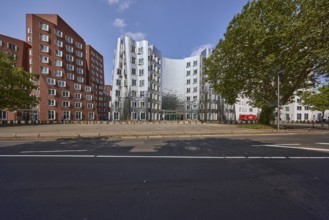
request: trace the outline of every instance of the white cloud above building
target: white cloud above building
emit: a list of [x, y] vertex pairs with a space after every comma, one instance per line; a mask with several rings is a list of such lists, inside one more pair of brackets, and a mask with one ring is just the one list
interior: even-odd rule
[[127, 26], [127, 25], [124, 20], [125, 19], [116, 18], [114, 22], [113, 21], [113, 25], [114, 27], [122, 29]]

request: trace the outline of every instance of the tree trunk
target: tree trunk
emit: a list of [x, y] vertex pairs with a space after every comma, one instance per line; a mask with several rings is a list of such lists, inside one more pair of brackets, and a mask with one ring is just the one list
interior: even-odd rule
[[271, 120], [273, 120], [273, 113], [275, 109], [276, 108], [272, 107], [263, 106], [261, 110], [260, 116], [259, 119], [259, 123], [261, 124], [270, 125]]

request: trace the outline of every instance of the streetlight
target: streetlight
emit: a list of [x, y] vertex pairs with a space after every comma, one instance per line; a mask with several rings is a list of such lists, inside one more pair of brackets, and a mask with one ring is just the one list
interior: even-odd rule
[[279, 126], [280, 119], [279, 121], [280, 115], [280, 71], [277, 76], [277, 88], [278, 92], [276, 93], [278, 93], [277, 98], [278, 98], [277, 103], [277, 109], [278, 107], [277, 112], [277, 131], [279, 134], [280, 124]]
[[278, 72], [277, 77], [277, 94], [278, 92], [277, 97], [277, 109], [278, 107], [277, 112], [277, 131], [279, 134], [280, 126], [280, 74], [281, 74], [285, 71], [283, 70], [282, 70]]

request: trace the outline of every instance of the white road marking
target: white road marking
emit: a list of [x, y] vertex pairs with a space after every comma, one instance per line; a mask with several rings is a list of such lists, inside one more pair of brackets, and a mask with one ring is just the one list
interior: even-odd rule
[[60, 153], [75, 152], [85, 152], [88, 150], [53, 150], [51, 151], [21, 151], [20, 153], [26, 154], [31, 153]]
[[143, 156], [121, 155], [35, 155], [21, 154], [19, 155], [0, 155], [0, 158], [111, 158], [134, 159], [219, 159], [228, 160], [243, 159], [248, 160], [267, 159], [272, 160], [283, 159], [287, 160], [292, 159], [329, 159], [329, 156], [310, 157], [296, 156]]
[[301, 147], [293, 147], [285, 145], [273, 145], [267, 144], [269, 145], [264, 144], [266, 145], [251, 145], [254, 147], [267, 147], [280, 148], [295, 149], [299, 150], [316, 151], [325, 152], [329, 152], [329, 149], [317, 148]]
[[323, 145], [329, 145], [329, 143], [316, 143], [314, 144]]

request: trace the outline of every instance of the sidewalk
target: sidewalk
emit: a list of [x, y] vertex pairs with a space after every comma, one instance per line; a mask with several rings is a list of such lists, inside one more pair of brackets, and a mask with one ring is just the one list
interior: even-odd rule
[[[233, 135], [278, 135], [276, 128], [270, 129], [249, 129], [239, 128], [238, 125], [224, 124], [200, 124], [178, 124], [173, 122], [162, 124], [157, 123], [139, 124], [130, 124], [120, 123], [89, 124], [64, 124], [42, 125], [34, 125], [6, 126], [0, 127], [0, 140], [17, 139], [51, 139], [74, 138], [110, 138], [149, 138], [172, 137], [211, 137]], [[299, 126], [290, 127], [287, 129], [281, 129], [279, 134], [329, 134], [329, 130], [318, 127], [313, 128], [310, 126]]]

